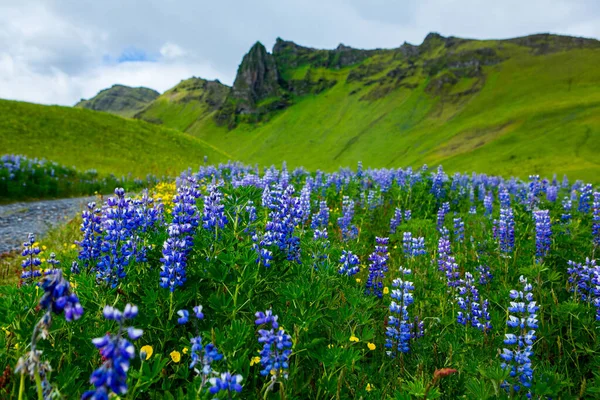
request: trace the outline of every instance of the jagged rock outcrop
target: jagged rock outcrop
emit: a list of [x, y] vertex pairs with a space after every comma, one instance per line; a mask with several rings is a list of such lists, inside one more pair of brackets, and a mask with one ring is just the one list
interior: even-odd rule
[[107, 112], [122, 116], [131, 117], [144, 108], [159, 96], [158, 92], [149, 88], [141, 87], [134, 88], [118, 84], [106, 89], [102, 90], [95, 96], [87, 101], [83, 99], [75, 105], [75, 107]]
[[262, 100], [272, 97], [276, 97], [280, 95], [279, 76], [273, 55], [269, 54], [261, 43], [257, 42], [243, 58], [242, 62], [239, 67], [237, 73], [232, 89], [231, 96], [237, 103], [236, 112], [243, 113], [250, 113], [256, 110], [256, 105]]

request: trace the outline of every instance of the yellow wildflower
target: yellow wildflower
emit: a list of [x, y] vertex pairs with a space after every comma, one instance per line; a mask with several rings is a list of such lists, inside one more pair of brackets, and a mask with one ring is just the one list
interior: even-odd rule
[[356, 278], [356, 282], [359, 283], [361, 283], [361, 279], [360, 278]]
[[353, 335], [349, 338], [349, 341], [354, 342], [359, 342], [360, 340], [359, 338]]
[[389, 289], [387, 286], [383, 288], [383, 294], [387, 294], [389, 293]]
[[182, 351], [183, 351], [184, 354], [188, 354], [188, 348], [186, 347], [184, 347]]
[[42, 247], [42, 250], [46, 250], [47, 248], [44, 244]]
[[76, 245], [75, 244], [71, 244], [70, 248], [73, 249], [77, 248], [76, 247]]
[[370, 350], [374, 350], [376, 349], [376, 345], [373, 343], [369, 342], [367, 345], [368, 349]]
[[15, 349], [18, 350], [20, 346], [19, 347], [19, 343], [16, 343], [14, 346]]
[[261, 357], [256, 356], [252, 358], [250, 362], [250, 366], [252, 366], [259, 363], [261, 359]]
[[177, 351], [175, 350], [170, 353], [170, 354], [172, 361], [176, 363], [179, 363], [181, 359], [181, 354]]
[[329, 344], [327, 347], [330, 349], [334, 347], [334, 345], [333, 344]]
[[368, 383], [365, 390], [368, 392], [372, 391], [375, 388], [369, 383]]
[[153, 347], [150, 345], [145, 345], [140, 349], [140, 353], [146, 353], [145, 360], [151, 359], [150, 358], [153, 354]]

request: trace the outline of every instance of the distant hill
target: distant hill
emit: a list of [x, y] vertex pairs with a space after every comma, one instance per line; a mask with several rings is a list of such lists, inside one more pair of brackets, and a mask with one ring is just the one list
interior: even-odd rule
[[209, 81], [199, 78], [193, 77], [183, 81], [157, 98], [144, 109], [136, 114], [134, 117], [158, 124], [166, 123], [170, 127], [184, 131], [191, 129], [195, 122], [211, 115], [221, 107], [229, 91], [229, 87], [220, 83], [219, 81]]
[[533, 173], [547, 175], [567, 173], [572, 177], [600, 181], [600, 67], [600, 42], [593, 39], [545, 34], [502, 40], [477, 40], [443, 36], [431, 32], [420, 45], [405, 43], [394, 49], [361, 50], [341, 45], [332, 50], [314, 49], [278, 38], [271, 53], [260, 43], [256, 43], [243, 58], [232, 88], [228, 88], [222, 102], [225, 87], [219, 84], [218, 95], [210, 107], [184, 93], [196, 92], [176, 86], [178, 101], [167, 101], [162, 95], [136, 117], [188, 132], [232, 153], [237, 159], [268, 165], [286, 160], [290, 167], [302, 165], [312, 169], [334, 169], [340, 166], [354, 166], [358, 160], [372, 167], [392, 167], [441, 163], [450, 171], [475, 171], [524, 177]]
[[21, 154], [33, 157], [45, 157], [64, 165], [73, 166], [80, 170], [95, 169], [101, 173], [113, 173], [118, 175], [131, 173], [133, 177], [143, 177], [150, 172], [157, 175], [167, 174], [175, 176], [188, 167], [201, 165], [205, 155], [211, 163], [223, 162], [232, 157], [219, 149], [185, 133], [140, 121], [126, 119], [116, 116], [84, 109], [55, 106], [47, 106], [15, 101], [0, 100], [0, 154]]
[[122, 85], [115, 85], [110, 88], [101, 91], [95, 96], [88, 100], [82, 100], [74, 106], [80, 108], [85, 108], [97, 111], [103, 111], [125, 117], [132, 117], [144, 108], [160, 95], [157, 91], [147, 88], [142, 87], [134, 88]]

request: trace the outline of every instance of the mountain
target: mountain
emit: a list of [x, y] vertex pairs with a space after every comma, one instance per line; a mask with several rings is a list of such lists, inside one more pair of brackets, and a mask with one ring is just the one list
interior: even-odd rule
[[83, 99], [75, 105], [75, 107], [107, 112], [125, 117], [132, 117], [144, 108], [159, 96], [159, 93], [151, 89], [142, 87], [134, 88], [122, 85], [115, 85], [110, 88], [101, 91], [95, 96], [87, 101]]
[[196, 121], [210, 116], [217, 110], [221, 108], [230, 90], [228, 86], [221, 84], [218, 80], [212, 81], [205, 80], [200, 78], [193, 77], [183, 81], [157, 98], [144, 109], [135, 114], [135, 118], [158, 124], [163, 124], [166, 120], [166, 124], [170, 127], [183, 131], [189, 130]]
[[[354, 166], [358, 160], [372, 167], [393, 167], [443, 164], [448, 171], [475, 171], [524, 177], [534, 173], [549, 175], [566, 173], [575, 178], [598, 181], [600, 176], [600, 93], [597, 89], [600, 81], [600, 41], [591, 39], [545, 34], [502, 40], [478, 40], [444, 36], [431, 32], [419, 46], [407, 43], [393, 49], [361, 50], [341, 44], [333, 50], [314, 49], [278, 38], [270, 54], [261, 43], [256, 43], [243, 58], [232, 88], [222, 87], [223, 104], [211, 108], [181, 105], [194, 101], [165, 102], [158, 98], [147, 107], [160, 109], [161, 125], [183, 130], [227, 151], [240, 160], [268, 165], [286, 160], [290, 167], [301, 166], [331, 170], [341, 166]], [[137, 115], [149, 121], [154, 121], [143, 112]]]
[[131, 173], [135, 177], [145, 177], [149, 172], [158, 175], [166, 174], [177, 177], [184, 168], [201, 164], [205, 155], [210, 163], [217, 163], [234, 157], [199, 139], [178, 131], [135, 120], [126, 119], [116, 116], [84, 109], [55, 106], [47, 106], [15, 101], [0, 100], [0, 154], [22, 154], [31, 157], [43, 157], [67, 166], [74, 166], [79, 170], [95, 169], [102, 174], [113, 173], [119, 175]]

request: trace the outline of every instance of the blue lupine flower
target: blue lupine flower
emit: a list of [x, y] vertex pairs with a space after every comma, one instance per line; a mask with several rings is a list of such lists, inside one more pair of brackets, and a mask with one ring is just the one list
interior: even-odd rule
[[37, 256], [41, 252], [40, 248], [36, 244], [34, 247], [35, 241], [35, 235], [32, 233], [30, 233], [26, 242], [23, 243], [24, 250], [22, 251], [21, 256], [26, 257], [21, 264], [23, 271], [21, 275], [21, 279], [25, 280], [25, 284], [31, 281], [35, 278], [41, 276], [41, 272], [35, 268], [41, 266], [41, 260]]
[[447, 281], [447, 285], [452, 291], [460, 285], [460, 276], [459, 267], [455, 259], [452, 255], [449, 255], [444, 263], [444, 268]]
[[106, 282], [113, 287], [117, 286], [120, 280], [126, 276], [125, 268], [129, 263], [130, 256], [133, 255], [133, 247], [131, 243], [132, 235], [132, 230], [135, 229], [135, 220], [134, 209], [129, 198], [125, 198], [125, 191], [121, 188], [116, 188], [114, 192], [116, 196], [108, 198], [103, 209], [102, 220], [102, 231], [104, 236], [101, 245], [101, 253], [100, 260], [97, 264], [97, 280]]
[[476, 206], [471, 206], [469, 210], [469, 214], [474, 215], [478, 214], [477, 213], [477, 209]]
[[558, 192], [558, 187], [554, 185], [550, 186], [549, 186], [546, 191], [546, 199], [551, 202], [555, 202], [557, 200]]
[[447, 214], [450, 210], [450, 203], [446, 202], [442, 204], [442, 205], [439, 209], [437, 215], [437, 227], [439, 231], [441, 231], [443, 227], [445, 222], [445, 218]]
[[53, 269], [46, 274], [41, 283], [44, 293], [39, 303], [41, 308], [53, 312], [58, 315], [64, 312], [65, 318], [68, 321], [78, 320], [83, 313], [83, 309], [76, 294], [72, 293], [69, 281], [64, 278], [61, 269]]
[[570, 290], [574, 292], [574, 296], [576, 299], [580, 299], [596, 308], [596, 319], [600, 321], [600, 265], [596, 265], [596, 260], [586, 258], [584, 265], [570, 260], [568, 262], [569, 267], [567, 271], [570, 276], [568, 280], [571, 285]]
[[[212, 343], [210, 343], [205, 346], [202, 345], [202, 338], [198, 336], [191, 339], [191, 362], [189, 367], [190, 369], [194, 368], [198, 373], [202, 375], [203, 385], [213, 371], [212, 364], [214, 361], [218, 361], [222, 359], [223, 355], [219, 353], [217, 347]], [[201, 371], [196, 369], [195, 368], [198, 364], [202, 365]]]
[[144, 331], [131, 327], [125, 328], [124, 325], [125, 320], [134, 318], [138, 312], [137, 307], [127, 304], [123, 312], [110, 306], [105, 306], [103, 313], [106, 319], [118, 322], [119, 328], [117, 334], [109, 334], [92, 340], [93, 344], [99, 349], [104, 361], [102, 365], [91, 374], [90, 383], [94, 385], [96, 389], [85, 392], [82, 396], [82, 400], [91, 399], [107, 399], [111, 391], [118, 395], [123, 395], [127, 393], [127, 372], [130, 362], [135, 356], [135, 348], [126, 338], [122, 337], [122, 333], [126, 331], [130, 340], [138, 340]]
[[[421, 335], [423, 327], [421, 323], [417, 323], [416, 330], [417, 334], [412, 333], [415, 327], [410, 321], [408, 308], [414, 301], [412, 293], [414, 289], [413, 283], [401, 277], [395, 279], [392, 283], [393, 289], [391, 295], [392, 299], [389, 309], [391, 314], [388, 319], [388, 324], [386, 330], [386, 337], [385, 347], [389, 349], [386, 354], [391, 357], [395, 357], [402, 353], [406, 353], [410, 351], [410, 340]], [[407, 275], [411, 274], [411, 270], [407, 269], [400, 269], [401, 275]]]
[[195, 315], [197, 319], [204, 319], [204, 315], [202, 312], [203, 307], [202, 305], [198, 305], [198, 306], [193, 307], [193, 310]]
[[453, 222], [454, 224], [454, 240], [462, 243], [464, 239], [464, 223], [460, 217], [456, 217], [458, 218], [454, 218]]
[[251, 236], [254, 235], [256, 229], [252, 228], [252, 224], [257, 220], [256, 208], [251, 200], [249, 200], [245, 208], [247, 213], [248, 213], [248, 224], [245, 230], [245, 232], [251, 235]]
[[178, 310], [176, 314], [180, 316], [177, 321], [179, 325], [183, 324], [185, 324], [188, 322], [189, 318], [189, 311], [185, 310]]
[[483, 332], [488, 332], [492, 327], [490, 320], [491, 318], [488, 309], [489, 304], [487, 299], [482, 301], [481, 301], [478, 290], [474, 284], [474, 279], [471, 273], [467, 272], [465, 275], [464, 286], [459, 286], [457, 301], [459, 308], [463, 311], [459, 311], [457, 315], [457, 321], [461, 324], [465, 326], [469, 325]]
[[506, 187], [505, 187], [500, 190], [498, 194], [501, 209], [502, 208], [509, 208], [511, 204], [510, 194], [507, 189]]
[[311, 224], [311, 228], [314, 229], [322, 228], [326, 228], [329, 222], [329, 209], [326, 201], [321, 201], [319, 204], [319, 209], [318, 213], [314, 215]]
[[219, 393], [221, 391], [227, 392], [230, 398], [233, 391], [238, 392], [242, 392], [242, 385], [239, 384], [243, 379], [242, 375], [238, 374], [234, 375], [228, 372], [220, 374], [220, 377], [214, 378], [210, 378], [209, 382], [213, 385], [210, 389], [210, 393], [213, 394]]
[[403, 248], [404, 254], [408, 257], [414, 257], [426, 254], [424, 242], [424, 237], [413, 237], [411, 232], [404, 232], [403, 237]]
[[[444, 227], [441, 232], [441, 235], [438, 241], [438, 246], [437, 259], [438, 269], [441, 271], [445, 271], [446, 267], [446, 262], [448, 261], [448, 257], [452, 254], [450, 242], [449, 237], [449, 231]], [[412, 237], [411, 240], [412, 243]]]
[[79, 265], [77, 261], [73, 261], [71, 266], [70, 271], [73, 274], [80, 274], [81, 271], [80, 270]]
[[387, 262], [389, 257], [388, 249], [387, 246], [389, 239], [387, 238], [376, 237], [376, 245], [375, 250], [369, 257], [370, 264], [369, 267], [369, 273], [366, 284], [365, 294], [368, 295], [373, 294], [380, 298], [383, 296], [383, 281], [385, 278], [385, 274], [388, 270]]
[[484, 202], [484, 215], [490, 217], [492, 216], [493, 208], [493, 196], [491, 192], [489, 192], [485, 195]]
[[342, 202], [342, 215], [337, 221], [342, 233], [342, 240], [346, 241], [355, 238], [358, 234], [358, 230], [355, 225], [352, 224], [352, 220], [354, 215], [354, 211], [355, 203], [348, 196], [344, 196]]
[[511, 290], [510, 295], [511, 300], [509, 308], [508, 306], [509, 316], [507, 322], [507, 327], [515, 329], [515, 333], [507, 333], [505, 336], [504, 344], [515, 347], [513, 349], [505, 348], [500, 356], [503, 360], [501, 365], [503, 369], [510, 369], [510, 379], [502, 385], [509, 391], [511, 386], [517, 392], [521, 391], [521, 387], [530, 388], [533, 380], [533, 370], [531, 366], [531, 357], [533, 354], [533, 345], [536, 338], [534, 330], [538, 328], [537, 312], [539, 308], [533, 298], [532, 289], [532, 285], [527, 283], [527, 279], [520, 276], [520, 283], [524, 286], [522, 291]]
[[570, 221], [571, 217], [572, 203], [568, 196], [565, 196], [562, 202], [563, 213], [561, 216], [561, 220], [566, 223], [566, 222]]
[[405, 210], [404, 214], [404, 218], [405, 222], [407, 222], [411, 220], [412, 215], [412, 211], [410, 210]]
[[215, 230], [215, 235], [217, 229], [223, 229], [228, 221], [224, 211], [224, 206], [222, 203], [222, 195], [219, 189], [216, 185], [208, 185], [208, 195], [204, 196], [203, 227], [208, 230]]
[[186, 279], [187, 257], [193, 245], [193, 235], [199, 224], [199, 212], [196, 203], [197, 198], [200, 196], [196, 179], [192, 177], [187, 177], [181, 181], [173, 201], [174, 205], [172, 212], [173, 219], [167, 230], [169, 237], [163, 245], [160, 276], [160, 287], [167, 288], [172, 292], [179, 286], [182, 286]]
[[84, 262], [84, 264], [88, 270], [96, 266], [101, 253], [102, 236], [101, 219], [101, 210], [96, 207], [96, 202], [91, 202], [87, 204], [87, 210], [82, 211], [82, 222], [80, 230], [83, 232], [83, 237], [81, 241], [76, 241], [75, 243], [80, 246], [78, 258]]
[[498, 221], [497, 231], [497, 235], [499, 242], [500, 251], [503, 253], [511, 253], [514, 247], [514, 228], [515, 226], [513, 213], [512, 208], [508, 207], [506, 208], [502, 207], [500, 210], [500, 217]]
[[592, 194], [593, 188], [591, 184], [587, 184], [582, 188], [581, 193], [579, 200], [578, 211], [584, 214], [588, 214], [590, 211], [590, 203], [592, 199]]
[[551, 227], [549, 211], [547, 210], [538, 210], [534, 212], [535, 225], [536, 233], [536, 255], [539, 262], [547, 255], [550, 250], [551, 240]]
[[283, 328], [279, 328], [277, 321], [278, 317], [272, 314], [270, 309], [265, 312], [257, 312], [256, 315], [255, 325], [271, 324], [271, 329], [260, 329], [258, 341], [263, 346], [260, 352], [261, 362], [262, 368], [261, 375], [266, 376], [271, 376], [271, 383], [270, 387], [281, 378], [288, 379], [289, 358], [291, 354], [292, 341], [291, 336], [286, 333]]
[[445, 174], [441, 165], [439, 165], [436, 173], [433, 178], [432, 187], [430, 192], [438, 199], [442, 199], [445, 195], [443, 188], [443, 184], [447, 179], [447, 175]]
[[476, 268], [479, 273], [479, 284], [484, 285], [491, 283], [493, 276], [490, 270], [490, 267], [486, 265], [480, 265]]
[[600, 192], [595, 192], [593, 195], [594, 198], [592, 208], [593, 208], [592, 223], [592, 229], [593, 243], [595, 247], [600, 247]]
[[350, 251], [343, 250], [339, 261], [341, 265], [338, 271], [340, 274], [344, 274], [348, 276], [354, 275], [358, 273], [360, 269], [359, 264], [360, 262], [358, 257]]
[[400, 208], [396, 208], [393, 216], [390, 221], [390, 233], [395, 235], [397, 227], [402, 223], [402, 219], [403, 215], [402, 211]]

